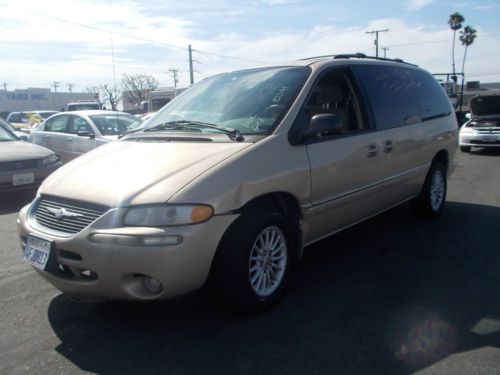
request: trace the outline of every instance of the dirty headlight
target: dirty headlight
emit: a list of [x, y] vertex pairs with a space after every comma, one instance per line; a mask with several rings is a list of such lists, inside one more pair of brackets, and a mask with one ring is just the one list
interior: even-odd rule
[[189, 205], [166, 205], [133, 207], [129, 209], [125, 216], [124, 221], [125, 225], [136, 226], [171, 226], [195, 224], [204, 222], [208, 220], [213, 216], [214, 212], [212, 207], [207, 205]]

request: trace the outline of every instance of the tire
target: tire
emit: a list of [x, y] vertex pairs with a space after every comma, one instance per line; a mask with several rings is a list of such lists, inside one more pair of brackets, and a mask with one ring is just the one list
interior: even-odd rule
[[446, 197], [447, 184], [446, 171], [442, 163], [438, 161], [433, 162], [427, 175], [421, 191], [419, 195], [411, 201], [412, 206], [417, 214], [422, 217], [433, 218], [439, 216], [443, 209], [445, 203]]
[[471, 151], [471, 146], [460, 146], [460, 151], [463, 152], [467, 153]]
[[240, 216], [229, 228], [219, 244], [211, 272], [211, 286], [213, 290], [223, 303], [231, 305], [245, 312], [254, 313], [263, 311], [274, 305], [282, 296], [285, 288], [295, 246], [289, 241], [292, 237], [289, 224], [283, 216], [275, 211], [254, 209]]

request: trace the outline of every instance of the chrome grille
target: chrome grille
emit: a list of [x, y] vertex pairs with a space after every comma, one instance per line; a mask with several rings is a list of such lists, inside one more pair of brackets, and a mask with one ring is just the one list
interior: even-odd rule
[[29, 169], [38, 167], [43, 165], [42, 160], [43, 159], [31, 159], [31, 160], [9, 161], [0, 163], [0, 170], [7, 171], [16, 170]]
[[55, 197], [42, 196], [35, 205], [34, 214], [37, 223], [41, 226], [57, 231], [70, 234], [74, 234], [79, 232], [101, 216], [108, 210], [108, 207], [76, 201], [57, 198]]

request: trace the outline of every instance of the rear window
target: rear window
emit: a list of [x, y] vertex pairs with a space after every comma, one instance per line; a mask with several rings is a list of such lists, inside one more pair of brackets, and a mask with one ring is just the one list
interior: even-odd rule
[[452, 111], [451, 102], [437, 81], [431, 75], [421, 71], [415, 70], [411, 70], [414, 80], [415, 91], [421, 114], [422, 121], [428, 120], [449, 115]]
[[94, 123], [97, 127], [102, 135], [115, 135], [122, 134], [126, 132], [137, 128], [143, 121], [138, 117], [126, 114], [111, 114], [95, 115], [89, 116]]

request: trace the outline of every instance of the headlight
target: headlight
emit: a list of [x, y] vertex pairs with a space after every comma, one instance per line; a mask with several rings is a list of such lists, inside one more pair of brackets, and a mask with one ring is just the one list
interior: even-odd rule
[[136, 226], [170, 226], [185, 225], [201, 223], [208, 220], [212, 217], [214, 212], [212, 207], [207, 205], [159, 205], [157, 206], [147, 206], [130, 208], [126, 214], [124, 220], [125, 225]]
[[52, 154], [42, 159], [42, 164], [45, 165], [53, 164], [59, 161], [59, 156], [56, 155], [56, 154]]

